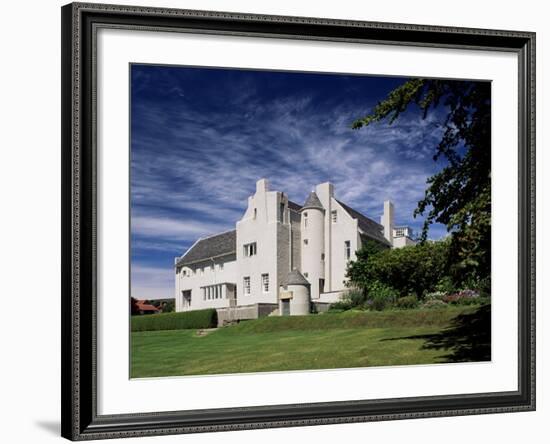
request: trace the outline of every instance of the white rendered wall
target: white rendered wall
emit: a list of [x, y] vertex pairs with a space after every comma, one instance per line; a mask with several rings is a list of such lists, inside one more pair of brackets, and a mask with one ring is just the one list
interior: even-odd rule
[[325, 265], [324, 263], [325, 271], [325, 284], [324, 288], [325, 292], [331, 292], [333, 284], [331, 271], [333, 259], [331, 253], [332, 226], [331, 217], [332, 206], [334, 191], [334, 186], [330, 183], [326, 182], [318, 185], [315, 187], [315, 191], [325, 211], [324, 226]]
[[413, 240], [405, 236], [401, 236], [403, 237], [394, 237], [393, 240], [393, 247], [396, 248], [401, 248], [405, 246], [413, 245], [417, 244]]
[[[301, 211], [301, 255], [302, 261], [301, 272], [311, 284], [311, 299], [319, 299], [320, 290], [319, 279], [325, 279], [325, 260], [321, 259], [323, 254], [325, 254], [324, 241], [325, 216], [325, 211], [320, 209], [308, 208]], [[307, 218], [304, 216], [307, 212]]]
[[[332, 202], [332, 211], [337, 210], [337, 222], [333, 223], [331, 219], [329, 222], [332, 227], [332, 232], [330, 248], [327, 252], [330, 256], [332, 261], [331, 274], [331, 279], [332, 283], [331, 292], [340, 291], [346, 288], [344, 284], [347, 266], [348, 262], [356, 259], [356, 252], [359, 246], [358, 221], [350, 216], [338, 202], [333, 197]], [[351, 253], [349, 259], [346, 258], [345, 249], [345, 242], [350, 241], [350, 249]]]
[[[185, 267], [182, 269], [192, 273], [190, 275], [184, 276], [182, 272], [176, 273], [175, 299], [176, 297], [176, 311], [186, 311], [203, 309], [208, 308], [218, 308], [230, 306], [225, 290], [221, 298], [204, 300], [203, 296], [203, 292], [201, 287], [225, 283], [235, 283], [237, 278], [237, 263], [235, 260], [223, 262], [223, 269], [219, 268], [220, 259], [218, 260], [212, 269], [208, 262], [203, 262], [198, 266]], [[184, 307], [182, 291], [191, 290], [191, 307]]]
[[[257, 184], [256, 193], [248, 199], [248, 207], [242, 219], [237, 222], [236, 250], [237, 254], [237, 273], [236, 277], [237, 291], [237, 305], [246, 305], [259, 302], [270, 303], [278, 303], [278, 288], [280, 283], [277, 274], [277, 256], [278, 214], [281, 193], [268, 190], [267, 180], [260, 180]], [[257, 254], [253, 256], [244, 256], [243, 246], [253, 242], [257, 243]], [[269, 292], [264, 292], [261, 283], [261, 275], [265, 273], [269, 274]], [[250, 277], [250, 286], [251, 290], [249, 295], [244, 295], [243, 281], [245, 277]]]
[[[338, 296], [332, 296], [327, 293], [339, 292], [345, 289], [344, 282], [348, 259], [345, 256], [345, 240], [350, 242], [351, 254], [349, 260], [354, 260], [356, 257], [355, 253], [359, 246], [358, 224], [357, 220], [352, 218], [334, 198], [335, 191], [333, 185], [329, 183], [324, 183], [316, 186], [316, 193], [325, 209], [324, 228], [325, 262], [325, 294], [322, 299], [327, 298], [332, 302], [337, 300]], [[332, 211], [337, 211], [337, 221], [332, 223]]]
[[310, 312], [310, 295], [308, 287], [304, 285], [288, 285], [288, 291], [292, 292], [292, 297], [290, 300], [290, 315], [295, 316], [304, 315], [308, 315]]
[[384, 209], [383, 214], [381, 218], [381, 224], [384, 228], [384, 237], [391, 243], [393, 242], [394, 220], [394, 204], [390, 201], [384, 201]]

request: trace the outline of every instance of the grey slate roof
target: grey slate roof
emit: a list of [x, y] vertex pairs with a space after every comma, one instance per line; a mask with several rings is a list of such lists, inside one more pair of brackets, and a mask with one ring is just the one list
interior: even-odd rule
[[338, 200], [337, 201], [351, 217], [358, 220], [358, 225], [360, 230], [363, 231], [364, 236], [382, 243], [386, 245], [391, 246], [390, 242], [384, 237], [383, 232], [383, 226], [350, 207]]
[[310, 208], [320, 209], [324, 209], [317, 195], [313, 190], [309, 195], [305, 203], [302, 208], [302, 210]]
[[[226, 232], [200, 239], [177, 261], [176, 267], [192, 264], [212, 258], [236, 253], [236, 230], [232, 230]], [[379, 224], [350, 207], [340, 201], [337, 201], [351, 217], [357, 219], [359, 228], [363, 232], [362, 236], [382, 243], [391, 247], [391, 244], [383, 237], [383, 226]], [[306, 208], [323, 208], [315, 192], [311, 192], [303, 207], [289, 200], [288, 205], [290, 209], [297, 212]], [[298, 284], [309, 283], [298, 270], [293, 270], [289, 275], [289, 280], [292, 275]], [[301, 276], [301, 280], [296, 275]]]
[[289, 209], [294, 210], [292, 211], [298, 212], [301, 210], [302, 206], [292, 201], [288, 200], [288, 205]]
[[303, 276], [301, 272], [295, 269], [288, 274], [285, 284], [288, 285], [310, 285], [306, 278]]
[[233, 230], [200, 239], [186, 252], [184, 256], [180, 258], [176, 265], [178, 267], [201, 261], [214, 257], [235, 253], [236, 251], [236, 230]]

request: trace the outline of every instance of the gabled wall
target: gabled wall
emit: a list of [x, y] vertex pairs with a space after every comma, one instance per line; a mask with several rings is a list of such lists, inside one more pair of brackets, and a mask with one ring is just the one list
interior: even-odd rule
[[[331, 217], [327, 218], [331, 226], [332, 234], [330, 248], [330, 256], [332, 260], [331, 273], [331, 278], [332, 284], [331, 291], [341, 291], [346, 289], [345, 283], [346, 277], [345, 277], [348, 262], [356, 259], [356, 252], [359, 247], [358, 221], [350, 216], [340, 204], [332, 197], [332, 211], [337, 211], [337, 220], [334, 224]], [[346, 258], [345, 242], [350, 241], [350, 259]]]
[[[237, 222], [236, 250], [237, 254], [237, 268], [238, 272], [236, 277], [237, 291], [237, 305], [245, 305], [259, 302], [272, 303], [278, 302], [278, 289], [285, 272], [288, 272], [290, 259], [289, 241], [290, 233], [290, 224], [287, 198], [281, 192], [269, 191], [268, 184], [264, 178], [257, 182], [255, 194], [249, 198], [247, 209], [242, 219]], [[257, 246], [257, 254], [253, 256], [244, 256], [244, 245], [254, 242]], [[265, 273], [269, 275], [269, 290], [266, 294], [263, 290], [260, 276]], [[246, 276], [250, 277], [251, 289], [250, 295], [244, 295], [244, 280]], [[284, 204], [284, 215], [282, 223], [280, 219], [280, 203]]]

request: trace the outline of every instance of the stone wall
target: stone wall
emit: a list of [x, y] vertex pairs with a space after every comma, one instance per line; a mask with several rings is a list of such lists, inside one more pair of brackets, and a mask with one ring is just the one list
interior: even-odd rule
[[233, 307], [219, 308], [217, 309], [218, 327], [220, 327], [230, 323], [242, 320], [255, 319], [269, 315], [274, 310], [278, 309], [278, 304], [262, 303], [255, 303], [257, 304], [244, 305]]
[[319, 313], [327, 312], [331, 304], [330, 303], [320, 302], [312, 302], [313, 305], [316, 312]]

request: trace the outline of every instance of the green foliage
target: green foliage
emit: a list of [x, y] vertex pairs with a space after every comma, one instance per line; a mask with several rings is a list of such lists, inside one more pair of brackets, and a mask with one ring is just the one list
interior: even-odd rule
[[160, 304], [160, 308], [161, 308], [163, 313], [170, 313], [175, 311], [175, 301], [173, 300], [166, 300], [168, 301], [164, 301]]
[[377, 311], [381, 311], [389, 307], [396, 301], [397, 297], [397, 292], [393, 288], [386, 284], [375, 280], [376, 281], [371, 282], [367, 288], [368, 299], [366, 303], [369, 308]]
[[351, 288], [345, 292], [340, 301], [335, 303], [331, 304], [329, 310], [333, 312], [337, 311], [341, 311], [348, 310], [353, 308], [362, 307], [366, 301], [366, 295], [364, 291], [355, 288]]
[[185, 312], [180, 312], [156, 314], [145, 316], [135, 316], [131, 318], [131, 331], [138, 331], [170, 330], [187, 329], [213, 328], [217, 326], [217, 313], [215, 309], [200, 310]]
[[477, 291], [469, 290], [461, 290], [461, 291], [445, 295], [442, 300], [448, 304], [453, 305], [484, 305], [490, 303], [490, 299], [486, 297], [481, 296]]
[[367, 240], [363, 242], [360, 252], [362, 259], [366, 259], [372, 255], [388, 250], [389, 248], [388, 246], [378, 242], [370, 240]]
[[419, 303], [418, 304], [418, 300], [415, 295], [412, 295], [408, 296], [402, 297], [396, 300], [395, 307], [401, 309], [410, 309], [418, 307]]
[[130, 300], [130, 307], [131, 315], [138, 315], [139, 313], [139, 309], [137, 305], [137, 301], [135, 298], [131, 297]]
[[365, 254], [361, 249], [357, 254], [357, 259], [348, 264], [347, 275], [350, 285], [363, 289], [370, 294], [372, 287], [376, 283], [390, 287], [401, 297], [413, 294], [421, 300], [426, 292], [434, 291], [437, 285], [446, 275], [446, 268], [449, 244], [446, 240], [438, 242], [427, 242], [402, 248], [381, 251], [375, 254]]
[[489, 82], [477, 82], [425, 79], [411, 79], [389, 93], [386, 99], [376, 105], [370, 114], [355, 121], [351, 126], [357, 129], [388, 118], [391, 125], [412, 103], [420, 108], [425, 118], [431, 108], [437, 108], [441, 103], [448, 112], [443, 125], [444, 132], [441, 140], [434, 150], [434, 162], [444, 157], [448, 164], [439, 172], [428, 179], [424, 198], [418, 202], [414, 215], [426, 215], [421, 240], [426, 241], [429, 226], [435, 222], [444, 224], [452, 235], [449, 253], [450, 275], [456, 284], [461, 284], [467, 279], [485, 280], [490, 292], [490, 286], [491, 210], [491, 86]]
[[436, 291], [444, 294], [456, 291], [457, 289], [453, 281], [450, 276], [445, 276], [437, 283], [436, 287]]

